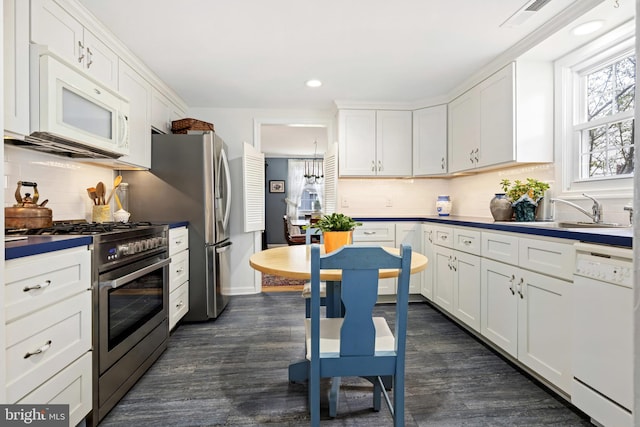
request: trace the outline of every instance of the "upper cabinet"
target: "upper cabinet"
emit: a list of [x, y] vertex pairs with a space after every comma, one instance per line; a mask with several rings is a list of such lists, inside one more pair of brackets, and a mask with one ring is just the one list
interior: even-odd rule
[[505, 67], [454, 100], [449, 105], [449, 144], [448, 148], [449, 160], [449, 172], [457, 172], [478, 169], [485, 169], [517, 163], [540, 163], [553, 161], [553, 71], [551, 63], [519, 61]]
[[185, 112], [172, 102], [163, 94], [155, 88], [153, 87], [151, 103], [151, 127], [157, 131], [168, 134], [171, 133], [172, 121], [184, 118]]
[[421, 109], [413, 112], [413, 176], [419, 176], [438, 175], [447, 173], [447, 105], [439, 105], [437, 106]]
[[52, 0], [32, 0], [31, 19], [31, 42], [46, 45], [49, 51], [53, 52], [91, 76], [110, 87], [116, 88], [118, 75], [118, 57], [116, 53], [100, 40], [69, 13]]
[[339, 140], [339, 176], [386, 177], [411, 176], [412, 154], [412, 111], [366, 110], [340, 110], [338, 114]]
[[4, 44], [3, 48], [4, 68], [4, 116], [5, 120], [4, 127], [6, 131], [21, 135], [29, 135], [29, 3], [21, 0], [3, 0], [3, 26]]
[[150, 168], [151, 164], [151, 128], [150, 121], [151, 99], [152, 87], [144, 78], [125, 62], [121, 61], [119, 65], [119, 84], [118, 89], [120, 93], [128, 99], [130, 104], [129, 131], [129, 143], [130, 151], [128, 156], [123, 156], [121, 160], [128, 163], [145, 168]]

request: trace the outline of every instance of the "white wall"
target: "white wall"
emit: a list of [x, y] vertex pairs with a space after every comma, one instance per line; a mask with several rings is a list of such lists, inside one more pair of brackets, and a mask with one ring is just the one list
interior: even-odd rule
[[[114, 173], [111, 169], [82, 163], [59, 156], [16, 147], [4, 143], [4, 175], [5, 179], [4, 198], [4, 206], [12, 206], [16, 201], [14, 195], [18, 181], [29, 181], [38, 183], [39, 203], [48, 199], [47, 207], [52, 209], [53, 220], [84, 219], [91, 222], [92, 201], [88, 197], [86, 189], [94, 186], [101, 180], [106, 186], [108, 192], [113, 186]], [[22, 197], [26, 193], [33, 193], [32, 187], [23, 187], [21, 193]]]

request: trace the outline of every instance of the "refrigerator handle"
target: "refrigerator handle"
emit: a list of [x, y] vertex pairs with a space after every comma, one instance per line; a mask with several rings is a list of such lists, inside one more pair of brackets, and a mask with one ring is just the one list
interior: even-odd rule
[[[230, 213], [231, 197], [231, 181], [228, 161], [226, 155], [226, 153], [224, 149], [221, 150], [220, 166], [224, 171], [225, 180], [226, 184], [226, 191], [224, 195], [226, 199], [226, 205], [225, 207], [223, 223], [225, 230], [227, 229], [229, 220]], [[217, 195], [220, 195], [219, 191]], [[218, 183], [219, 186], [219, 180]]]
[[225, 252], [229, 250], [232, 243], [233, 242], [229, 241], [224, 244], [217, 247], [216, 246], [215, 252], [217, 253], [221, 253]]

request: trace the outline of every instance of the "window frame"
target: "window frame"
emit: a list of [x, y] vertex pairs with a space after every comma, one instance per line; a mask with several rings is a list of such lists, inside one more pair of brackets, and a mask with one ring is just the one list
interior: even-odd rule
[[578, 118], [582, 111], [577, 107], [576, 96], [581, 93], [582, 82], [581, 74], [613, 59], [622, 57], [626, 54], [635, 54], [635, 28], [632, 22], [628, 22], [558, 59], [554, 63], [556, 86], [555, 92], [556, 118], [555, 130], [556, 150], [556, 159], [560, 159], [560, 167], [556, 169], [556, 188], [561, 189], [561, 195], [566, 196], [578, 195], [584, 192], [595, 192], [602, 196], [621, 197], [633, 197], [633, 175], [600, 177], [587, 179], [579, 179], [580, 138], [576, 131]]

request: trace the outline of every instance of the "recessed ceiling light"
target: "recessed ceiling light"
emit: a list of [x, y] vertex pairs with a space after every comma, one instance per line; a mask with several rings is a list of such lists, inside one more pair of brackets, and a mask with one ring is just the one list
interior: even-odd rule
[[319, 80], [315, 79], [313, 79], [306, 81], [306, 83], [305, 83], [307, 87], [316, 88], [322, 86], [322, 82]]
[[590, 21], [577, 26], [571, 30], [572, 34], [577, 36], [586, 35], [594, 32], [602, 28], [604, 24], [604, 20], [593, 20], [595, 21]]

